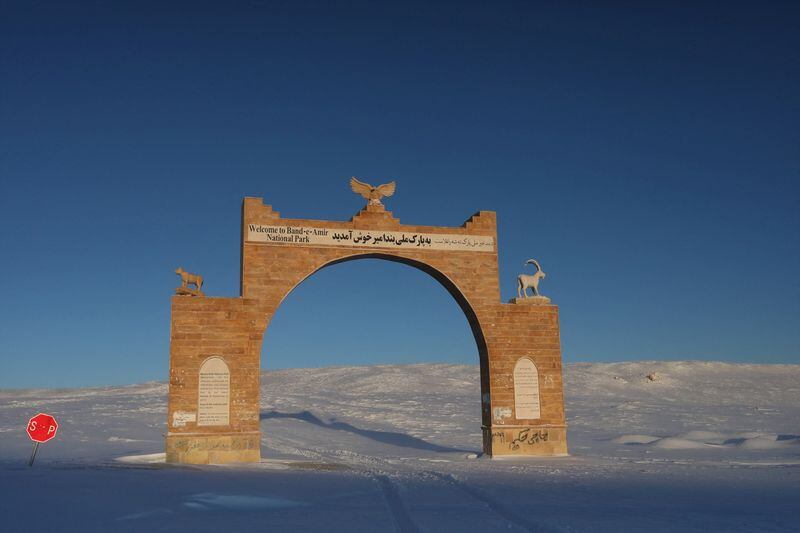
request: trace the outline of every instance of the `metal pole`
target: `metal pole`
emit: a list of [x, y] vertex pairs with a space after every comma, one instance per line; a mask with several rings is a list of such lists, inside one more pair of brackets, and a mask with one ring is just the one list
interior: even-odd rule
[[32, 466], [34, 462], [37, 451], [38, 450], [39, 442], [35, 442], [32, 452], [29, 462], [29, 466]]

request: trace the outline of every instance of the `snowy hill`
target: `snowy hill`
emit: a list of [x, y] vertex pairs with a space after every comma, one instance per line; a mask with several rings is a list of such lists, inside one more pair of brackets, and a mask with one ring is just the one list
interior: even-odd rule
[[[568, 365], [564, 375], [571, 458], [495, 461], [474, 456], [481, 448], [478, 366], [437, 364], [299, 369], [265, 372], [262, 377], [262, 464], [245, 466], [173, 467], [163, 464], [163, 436], [166, 429], [166, 384], [160, 383], [85, 389], [0, 391], [0, 531], [39, 530], [24, 521], [24, 516], [43, 503], [56, 507], [63, 519], [55, 530], [151, 530], [234, 531], [269, 526], [275, 530], [398, 531], [656, 531], [660, 530], [785, 531], [798, 527], [795, 508], [800, 494], [800, 365], [738, 365], [717, 362], [642, 362]], [[28, 417], [41, 410], [56, 415], [61, 425], [57, 439], [42, 446], [35, 468], [25, 465], [31, 446], [23, 430]]]

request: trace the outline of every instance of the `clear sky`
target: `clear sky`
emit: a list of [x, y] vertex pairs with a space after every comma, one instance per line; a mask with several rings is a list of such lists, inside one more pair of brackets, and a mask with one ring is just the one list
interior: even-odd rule
[[[0, 29], [0, 387], [77, 386], [166, 379], [168, 367], [169, 298], [177, 283], [176, 266], [204, 274], [208, 295], [238, 296], [240, 203], [243, 196], [260, 196], [286, 217], [346, 220], [364, 204], [346, 185], [351, 174], [375, 183], [397, 179], [397, 193], [384, 203], [403, 223], [458, 226], [478, 209], [498, 211], [502, 298], [511, 298], [525, 259], [535, 257], [549, 275], [539, 288], [560, 306], [564, 357], [567, 362], [665, 358], [800, 363], [800, 60], [800, 8], [797, 2], [680, 2], [362, 3], [292, 2], [3, 2]], [[262, 361], [266, 368], [429, 361], [477, 363], [476, 348], [463, 315], [444, 289], [421, 271], [382, 261], [355, 261], [318, 272], [289, 295], [267, 331]]]

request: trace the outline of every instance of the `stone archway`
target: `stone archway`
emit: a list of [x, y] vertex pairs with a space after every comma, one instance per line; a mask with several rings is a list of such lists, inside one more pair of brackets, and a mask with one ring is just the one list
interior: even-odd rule
[[[309, 275], [331, 264], [371, 257], [404, 263], [428, 273], [444, 286], [464, 311], [478, 346], [481, 378], [483, 449], [487, 455], [561, 455], [566, 453], [566, 430], [563, 405], [562, 370], [557, 307], [534, 300], [505, 304], [500, 301], [495, 213], [481, 210], [459, 227], [412, 226], [402, 224], [378, 202], [371, 202], [349, 221], [330, 221], [283, 218], [259, 198], [245, 198], [242, 206], [241, 261], [241, 289], [239, 298], [173, 296], [172, 305], [167, 461], [187, 463], [214, 463], [260, 460], [259, 389], [261, 344], [266, 327], [284, 298]], [[212, 382], [199, 380], [199, 365], [213, 355], [222, 358], [229, 367], [229, 396], [214, 392]], [[197, 415], [201, 401], [227, 404], [230, 416], [227, 424], [198, 426]], [[540, 408], [537, 419], [516, 418], [515, 397], [537, 398]], [[520, 358], [530, 359], [538, 370], [536, 379], [515, 380], [515, 365]]]

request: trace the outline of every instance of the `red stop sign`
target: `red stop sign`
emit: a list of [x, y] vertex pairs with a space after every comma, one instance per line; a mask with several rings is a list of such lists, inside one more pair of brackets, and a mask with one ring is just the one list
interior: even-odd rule
[[45, 442], [53, 438], [56, 434], [58, 428], [58, 424], [53, 416], [43, 413], [39, 413], [30, 419], [26, 429], [29, 436], [34, 442]]

